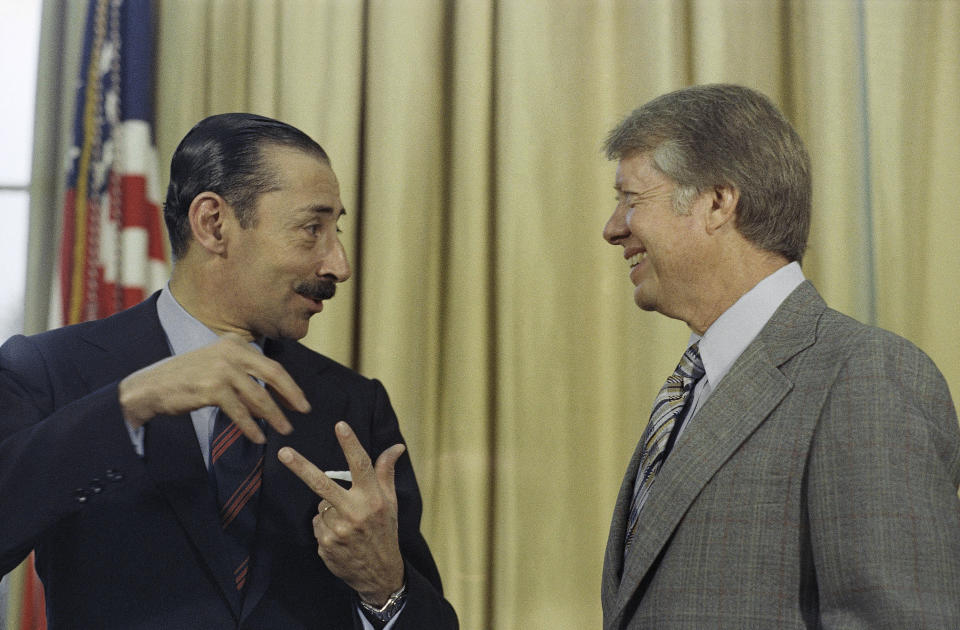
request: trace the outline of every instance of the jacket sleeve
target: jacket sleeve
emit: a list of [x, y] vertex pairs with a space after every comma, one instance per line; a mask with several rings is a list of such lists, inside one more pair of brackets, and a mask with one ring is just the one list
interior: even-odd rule
[[42, 534], [59, 521], [113, 490], [143, 471], [120, 414], [115, 382], [79, 395], [72, 401], [62, 393], [83, 390], [82, 382], [71, 384], [54, 382], [39, 346], [30, 338], [15, 335], [0, 348], [0, 516], [0, 575], [9, 572], [28, 554]]
[[815, 433], [809, 461], [806, 497], [821, 620], [824, 628], [960, 628], [960, 504], [957, 493], [960, 482], [960, 435], [956, 414], [944, 379], [930, 359], [907, 341], [882, 332], [859, 342], [833, 384]]

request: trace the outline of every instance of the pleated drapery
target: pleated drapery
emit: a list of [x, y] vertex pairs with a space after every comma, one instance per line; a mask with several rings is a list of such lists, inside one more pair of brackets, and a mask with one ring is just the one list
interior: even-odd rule
[[[960, 163], [960, 2], [948, 0], [158, 0], [157, 143], [162, 165], [191, 125], [208, 114], [246, 110], [280, 118], [316, 137], [332, 158], [348, 214], [342, 224], [355, 274], [315, 320], [305, 343], [384, 382], [400, 417], [426, 504], [423, 530], [440, 565], [446, 591], [466, 629], [579, 629], [599, 627], [601, 560], [616, 491], [659, 387], [672, 370], [688, 333], [683, 324], [637, 310], [621, 252], [602, 241], [601, 230], [614, 205], [614, 169], [599, 150], [606, 132], [633, 108], [661, 93], [694, 83], [737, 82], [759, 89], [778, 103], [809, 146], [814, 168], [814, 220], [804, 271], [832, 306], [910, 338], [936, 360], [956, 395], [960, 390], [958, 298], [960, 294], [960, 218], [954, 199]], [[52, 227], [57, 207], [36, 207], [35, 249]], [[27, 285], [49, 296], [49, 280], [35, 275]], [[60, 97], [43, 81], [38, 106]], [[63, 176], [35, 170], [35, 186]]]

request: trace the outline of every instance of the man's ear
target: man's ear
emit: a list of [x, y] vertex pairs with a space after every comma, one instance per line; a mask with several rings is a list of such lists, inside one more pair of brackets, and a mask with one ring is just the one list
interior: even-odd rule
[[214, 254], [221, 255], [225, 250], [225, 242], [223, 230], [225, 220], [229, 212], [226, 200], [218, 194], [208, 191], [204, 191], [197, 195], [190, 204], [188, 216], [193, 236], [200, 246]]
[[713, 187], [710, 198], [711, 204], [707, 217], [707, 232], [712, 233], [726, 226], [734, 228], [739, 196], [739, 190], [732, 185], [719, 185]]

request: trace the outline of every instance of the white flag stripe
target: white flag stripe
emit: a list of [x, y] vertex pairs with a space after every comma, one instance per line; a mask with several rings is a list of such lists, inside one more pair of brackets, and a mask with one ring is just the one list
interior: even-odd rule
[[145, 121], [133, 120], [121, 121], [115, 132], [121, 140], [121, 147], [119, 155], [120, 161], [113, 166], [122, 174], [142, 174], [147, 173], [150, 166], [149, 159], [144, 156], [152, 150], [150, 139], [150, 127]]
[[157, 151], [151, 143], [151, 133], [149, 125], [145, 121], [135, 120], [126, 120], [119, 125], [119, 133], [122, 145], [119, 155], [119, 162], [113, 166], [122, 175], [141, 175], [146, 177], [147, 183], [146, 195], [148, 200], [158, 206], [161, 204], [163, 194], [161, 190], [158, 176], [159, 172]]

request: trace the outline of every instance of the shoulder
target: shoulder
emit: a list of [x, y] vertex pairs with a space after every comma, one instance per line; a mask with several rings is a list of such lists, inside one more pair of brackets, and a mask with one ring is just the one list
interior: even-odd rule
[[844, 382], [856, 383], [857, 398], [869, 397], [877, 399], [900, 396], [908, 400], [923, 398], [922, 406], [930, 402], [938, 409], [952, 405], [945, 380], [933, 361], [913, 343], [897, 334], [859, 321], [828, 306], [810, 282], [804, 282], [786, 300], [761, 334], [760, 340], [773, 362], [796, 380], [822, 390], [829, 390]]
[[68, 356], [84, 352], [84, 348], [90, 344], [99, 345], [99, 340], [115, 340], [119, 337], [136, 337], [135, 330], [147, 328], [151, 321], [159, 328], [155, 305], [157, 293], [146, 300], [132, 307], [106, 318], [68, 325], [31, 335], [16, 335], [11, 337], [3, 344], [2, 353], [5, 361], [30, 362], [38, 358], [37, 354], [45, 356]]
[[936, 369], [929, 357], [913, 343], [895, 333], [859, 321], [828, 306], [809, 282], [805, 282], [786, 300], [769, 324], [768, 340], [773, 337], [772, 345], [778, 344], [796, 349], [806, 347], [806, 354], [816, 356], [823, 366], [853, 363], [862, 368], [868, 365], [881, 367], [892, 372], [909, 372], [919, 369]]
[[[849, 382], [853, 398], [862, 401], [869, 399], [878, 413], [885, 407], [889, 411], [900, 409], [905, 413], [912, 409], [927, 417], [947, 418], [946, 426], [955, 425], [955, 408], [944, 376], [930, 357], [912, 342], [888, 330], [862, 323], [831, 309], [826, 309], [819, 325], [816, 346], [822, 359], [832, 358], [837, 371], [834, 382]], [[829, 363], [825, 362], [823, 368], [829, 370]]]
[[323, 382], [330, 384], [336, 383], [341, 389], [353, 391], [371, 391], [384, 388], [379, 381], [366, 377], [354, 370], [294, 340], [280, 339], [268, 339], [263, 349], [267, 355], [282, 364], [299, 383], [297, 376], [316, 376], [322, 373]]
[[818, 328], [817, 341], [818, 345], [837, 348], [850, 360], [865, 368], [870, 365], [882, 367], [891, 373], [913, 373], [919, 370], [933, 370], [939, 375], [939, 371], [926, 353], [909, 340], [888, 330], [862, 323], [842, 313], [828, 308], [821, 319]]
[[156, 308], [157, 292], [142, 302], [120, 312], [101, 319], [64, 326], [18, 339], [18, 343], [27, 343], [37, 348], [45, 349], [66, 350], [73, 346], [85, 343], [99, 344], [100, 340], [116, 340], [116, 336], [135, 337], [137, 331], [149, 331], [160, 326]]

